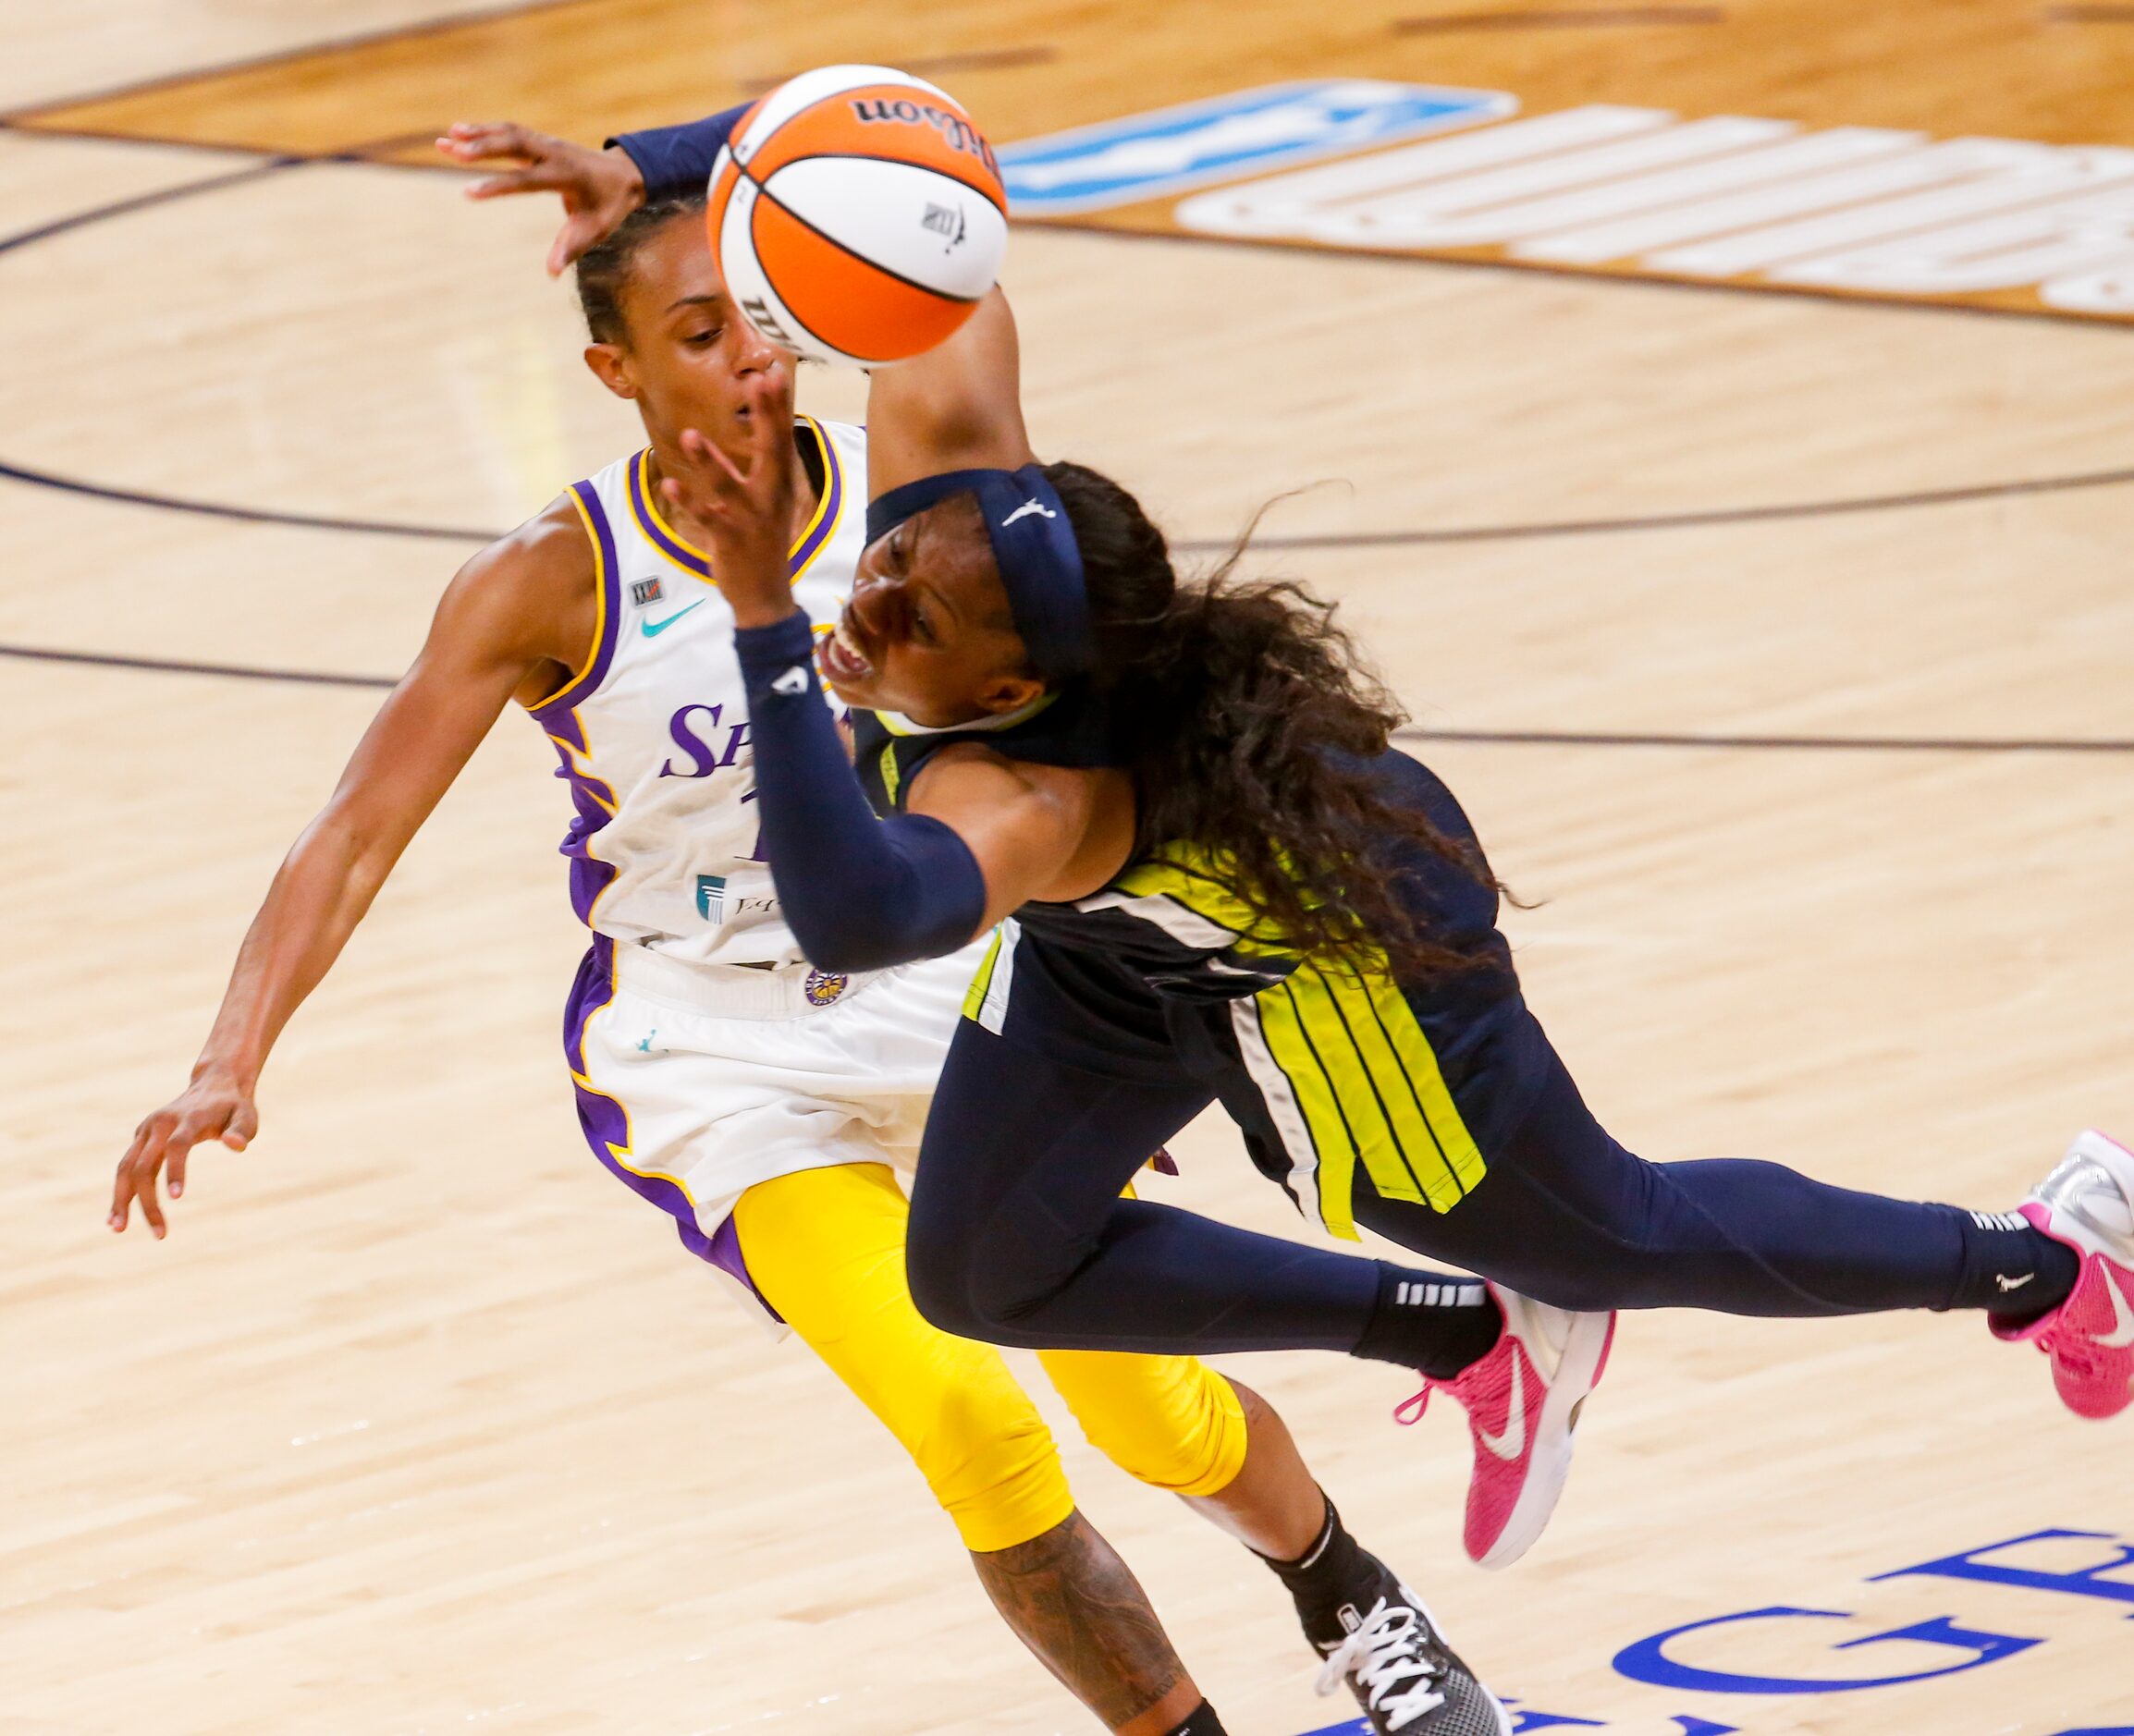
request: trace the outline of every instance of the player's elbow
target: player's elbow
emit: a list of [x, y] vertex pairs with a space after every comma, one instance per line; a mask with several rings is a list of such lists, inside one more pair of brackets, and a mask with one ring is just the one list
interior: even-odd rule
[[796, 940], [810, 963], [823, 972], [849, 974], [882, 971], [928, 956], [883, 927], [848, 921], [832, 911], [814, 920], [804, 920], [797, 911], [790, 918]]

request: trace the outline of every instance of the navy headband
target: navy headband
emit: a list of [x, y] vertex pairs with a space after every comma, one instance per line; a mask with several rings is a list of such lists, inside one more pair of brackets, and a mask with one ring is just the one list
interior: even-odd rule
[[1062, 502], [1039, 466], [1031, 463], [1018, 470], [968, 469], [934, 475], [894, 488], [868, 504], [866, 532], [870, 543], [917, 513], [953, 494], [974, 494], [984, 520], [1015, 626], [1035, 667], [1049, 681], [1065, 681], [1095, 668], [1096, 647], [1081, 553]]

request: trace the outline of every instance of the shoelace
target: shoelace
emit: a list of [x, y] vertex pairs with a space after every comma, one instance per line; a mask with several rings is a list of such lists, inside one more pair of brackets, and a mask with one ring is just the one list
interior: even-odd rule
[[1381, 1596], [1364, 1621], [1327, 1658], [1315, 1686], [1319, 1696], [1332, 1694], [1352, 1673], [1365, 1689], [1368, 1709], [1384, 1717], [1389, 1730], [1395, 1730], [1444, 1705], [1444, 1693], [1435, 1686], [1444, 1668], [1421, 1655], [1421, 1644], [1429, 1632], [1414, 1608], [1404, 1604], [1395, 1605]]
[[1422, 1389], [1394, 1408], [1392, 1417], [1400, 1426], [1412, 1426], [1423, 1420], [1436, 1384], [1427, 1379]]

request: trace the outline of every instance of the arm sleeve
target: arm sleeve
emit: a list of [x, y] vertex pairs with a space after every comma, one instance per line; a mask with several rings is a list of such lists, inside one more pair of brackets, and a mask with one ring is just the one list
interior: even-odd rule
[[646, 202], [701, 194], [705, 189], [717, 154], [749, 105], [742, 104], [693, 123], [621, 134], [606, 142], [620, 147], [637, 165], [644, 184]]
[[786, 919], [811, 963], [830, 971], [877, 970], [956, 950], [978, 934], [985, 911], [984, 874], [970, 849], [950, 826], [929, 816], [899, 815], [878, 820], [867, 802], [817, 684], [810, 620], [798, 611], [773, 626], [736, 630], [735, 641], [747, 692], [762, 841]]

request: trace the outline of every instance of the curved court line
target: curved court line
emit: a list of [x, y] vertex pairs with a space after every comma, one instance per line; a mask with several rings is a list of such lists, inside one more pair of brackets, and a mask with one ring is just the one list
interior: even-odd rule
[[[2134, 466], [2111, 470], [1854, 498], [1703, 509], [1674, 513], [1478, 526], [1258, 537], [1253, 546], [1272, 551], [1441, 545], [1641, 532], [1915, 509], [2125, 485], [2134, 482]], [[100, 499], [239, 521], [369, 534], [481, 543], [497, 540], [505, 531], [274, 510], [121, 487], [0, 460], [0, 478]], [[0, 254], [111, 218], [321, 161], [368, 161], [280, 154], [226, 173], [107, 203], [0, 238]], [[1225, 552], [1233, 545], [1229, 539], [1196, 538], [1176, 540], [1171, 546], [1184, 553]]]
[[[2103, 471], [1877, 495], [1599, 519], [1535, 521], [1520, 524], [1339, 533], [1254, 537], [1252, 548], [1342, 548], [1497, 542], [1699, 528], [1708, 526], [1918, 509], [2000, 499], [2134, 484], [2134, 466]], [[1172, 547], [1195, 551], [1227, 550], [1231, 543], [1202, 540], [1175, 542]]]
[[[1523, 746], [1647, 748], [1750, 751], [1823, 751], [1974, 753], [2039, 752], [2092, 754], [2134, 754], [2134, 739], [1834, 737], [1683, 733], [1462, 729], [1411, 726], [1394, 730], [1395, 740]], [[384, 690], [396, 686], [398, 678], [147, 657], [0, 643], [0, 657], [142, 671], [311, 685]]]
[[190, 661], [0, 643], [0, 656], [27, 660], [98, 666], [154, 673], [170, 673], [324, 686], [388, 689], [398, 684], [395, 678]]
[[[1910, 510], [2134, 484], [2134, 466], [2111, 470], [1883, 495], [1588, 520], [1551, 520], [1501, 525], [1255, 536], [1253, 550], [1331, 550], [1528, 541]], [[502, 529], [448, 526], [268, 509], [115, 486], [0, 460], [0, 478], [83, 496], [237, 521], [409, 538], [486, 543], [509, 533]], [[1184, 538], [1171, 542], [1173, 551], [1192, 554], [1226, 553], [1234, 545], [1229, 538]]]
[[[1340, 548], [1522, 540], [1905, 509], [2134, 483], [2134, 468], [1880, 496], [1600, 520], [1547, 521], [1528, 524], [1255, 538], [1254, 546], [1279, 549]], [[1523, 730], [1469, 730], [1412, 727], [1395, 731], [1396, 739], [1481, 744], [1769, 751], [2134, 753], [2134, 740], [1763, 736]], [[0, 478], [109, 501], [253, 523], [439, 540], [486, 542], [502, 532], [272, 510], [123, 488], [0, 461]], [[0, 656], [80, 666], [320, 686], [389, 689], [397, 678], [147, 657], [0, 643]], [[0, 254], [110, 218], [271, 175], [321, 159], [278, 153], [231, 171], [92, 207], [0, 238]], [[1188, 553], [1227, 550], [1226, 539], [1182, 539], [1171, 545]]]
[[2134, 739], [1949, 737], [1880, 737], [1531, 730], [1477, 730], [1409, 726], [1393, 730], [1394, 740], [1511, 745], [1778, 751], [1992, 753], [2030, 752], [2120, 754], [2134, 753]]
[[498, 530], [437, 526], [254, 508], [144, 491], [126, 489], [34, 470], [0, 459], [0, 478], [97, 499], [237, 521], [381, 535], [482, 543], [494, 541], [507, 533]]
[[78, 212], [0, 238], [0, 254], [114, 217], [277, 173], [309, 161], [301, 157], [277, 154], [220, 174], [129, 197]]

